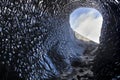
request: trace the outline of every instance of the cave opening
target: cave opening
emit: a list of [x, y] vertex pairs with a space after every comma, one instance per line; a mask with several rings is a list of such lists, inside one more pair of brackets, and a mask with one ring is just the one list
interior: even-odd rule
[[99, 43], [100, 33], [101, 35], [101, 30], [103, 22], [103, 17], [101, 13], [96, 9], [95, 8], [81, 7], [83, 8], [78, 8], [73, 11], [70, 15], [69, 17], [69, 21], [70, 25], [73, 30], [74, 31], [87, 39], [93, 41], [97, 43]]

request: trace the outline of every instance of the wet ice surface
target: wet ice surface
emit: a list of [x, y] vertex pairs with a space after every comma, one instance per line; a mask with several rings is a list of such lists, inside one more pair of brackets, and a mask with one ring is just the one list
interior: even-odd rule
[[2, 28], [0, 26], [0, 32], [2, 32]]
[[[70, 34], [70, 32], [65, 30], [69, 30], [68, 23], [67, 23], [62, 19], [58, 17], [56, 17], [57, 13], [57, 11], [55, 12], [56, 14], [51, 13], [46, 10], [45, 12], [42, 5], [43, 4], [47, 7], [49, 5], [43, 3], [43, 0], [41, 3], [39, 1], [37, 2], [26, 0], [25, 2], [21, 0], [22, 1], [17, 1], [13, 2], [8, 0], [7, 1], [2, 0], [1, 2], [0, 0], [0, 26], [2, 29], [2, 31], [0, 35], [2, 42], [0, 43], [1, 47], [0, 61], [0, 71], [6, 71], [7, 69], [7, 73], [2, 74], [5, 76], [1, 77], [0, 76], [1, 79], [8, 78], [8, 79], [12, 77], [13, 78], [21, 79], [21, 78], [29, 80], [38, 80], [55, 77], [59, 74], [65, 70], [66, 71], [69, 69], [70, 65], [70, 59], [75, 58], [73, 57], [80, 56], [82, 52], [83, 54], [84, 49], [80, 46], [78, 46]], [[6, 77], [6, 74], [8, 74], [8, 77]], [[2, 66], [7, 66], [5, 67], [1, 67]], [[54, 24], [52, 23], [55, 22]]]
[[[70, 1], [61, 0], [51, 1], [35, 0], [36, 1], [28, 0], [13, 1], [7, 0], [1, 0], [0, 3], [0, 29], [1, 27], [0, 38], [1, 39], [0, 46], [1, 50], [0, 51], [0, 70], [3, 76], [1, 77], [0, 78], [5, 79], [7, 74], [8, 78], [12, 77], [13, 75], [12, 79], [25, 78], [23, 79], [30, 80], [40, 80], [48, 78], [49, 79], [53, 77], [53, 78], [60, 75], [58, 74], [70, 72], [69, 71], [70, 68], [71, 70], [71, 61], [75, 59], [76, 58], [80, 58], [84, 60], [83, 64], [84, 63], [90, 63], [93, 58], [94, 58], [93, 55], [89, 54], [89, 50], [86, 53], [88, 52], [88, 56], [86, 56], [82, 54], [86, 48], [82, 45], [77, 43], [75, 39], [72, 31], [70, 28], [68, 19], [69, 18], [65, 16], [70, 16], [69, 11], [72, 12], [71, 9], [75, 9], [81, 6], [97, 8], [102, 14], [104, 19], [101, 37], [101, 41], [103, 49], [100, 51], [107, 51], [105, 50], [109, 51], [104, 53], [115, 53], [114, 58], [112, 58], [113, 63], [118, 67], [114, 69], [119, 69], [119, 65], [120, 61], [117, 53], [119, 52], [119, 48], [118, 46], [120, 42], [119, 41], [120, 37], [119, 36], [119, 30], [120, 32], [118, 16], [119, 18], [119, 4], [118, 0], [114, 1], [115, 0], [98, 0], [98, 2], [95, 1], [97, 0], [91, 0], [83, 1], [81, 0], [77, 2], [71, 4], [77, 4], [75, 5], [70, 5], [70, 9], [66, 9], [65, 6]], [[90, 67], [85, 66], [89, 64], [85, 64], [84, 66], [80, 66], [78, 65], [79, 68], [74, 68], [72, 69], [76, 71], [75, 75], [74, 73], [68, 74], [67, 78], [72, 77], [77, 75], [77, 72], [77, 71], [82, 69], [83, 71], [78, 74], [79, 75], [77, 79], [79, 79], [84, 74], [90, 73], [91, 74], [87, 76], [85, 75], [82, 77], [87, 79], [85, 80], [89, 80], [89, 76], [93, 77]], [[105, 67], [100, 69], [105, 69], [105, 74], [108, 75], [110, 74], [106, 72], [114, 73], [111, 70], [110, 72], [109, 65], [113, 70], [114, 66], [108, 64], [108, 66], [100, 66]], [[64, 7], [66, 11], [64, 15], [60, 9], [64, 11]], [[117, 79], [116, 77], [112, 75], [113, 79]], [[97, 69], [99, 73], [101, 70]], [[82, 43], [81, 41], [78, 43]], [[105, 79], [101, 79], [99, 80], [103, 80]], [[6, 70], [6, 73], [2, 73], [5, 72]], [[113, 60], [116, 59], [115, 61]], [[117, 64], [115, 63], [118, 62]], [[106, 75], [101, 75], [104, 76]], [[62, 78], [64, 77], [63, 75]]]
[[[56, 68], [53, 65], [53, 64], [49, 58], [50, 57], [45, 56], [46, 54], [45, 48], [44, 48], [47, 43], [45, 44], [43, 44], [43, 42], [45, 38], [43, 40], [43, 37], [45, 37], [47, 33], [47, 29], [43, 26], [47, 23], [41, 24], [42, 21], [44, 22], [45, 20], [46, 19], [39, 14], [36, 14], [42, 12], [37, 10], [34, 11], [34, 5], [28, 3], [24, 4], [22, 3], [24, 2], [17, 2], [17, 0], [14, 4], [14, 2], [6, 1], [0, 1], [1, 8], [0, 9], [1, 10], [0, 15], [0, 24], [2, 31], [0, 36], [2, 39], [2, 43], [1, 41], [2, 46], [1, 47], [2, 51], [0, 53], [0, 63], [3, 63], [0, 65], [5, 65], [9, 67], [11, 71], [11, 72], [8, 72], [9, 75], [15, 75], [15, 73], [10, 73], [12, 72], [12, 70], [17, 72], [18, 76], [21, 78], [26, 78], [29, 80], [33, 80], [40, 79], [48, 77], [54, 76], [54, 74], [57, 74]], [[38, 20], [42, 18], [44, 18], [40, 22]], [[10, 7], [5, 7], [8, 6]], [[15, 8], [14, 6], [15, 4]], [[48, 25], [49, 27], [49, 24]], [[53, 43], [54, 45], [54, 42]], [[42, 75], [43, 74], [45, 75]], [[49, 73], [49, 76], [48, 75]], [[40, 75], [42, 76], [39, 76]]]

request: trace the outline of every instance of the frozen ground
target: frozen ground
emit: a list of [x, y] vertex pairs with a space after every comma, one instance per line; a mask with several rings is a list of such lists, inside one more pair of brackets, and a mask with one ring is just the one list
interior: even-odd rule
[[93, 60], [95, 55], [95, 53], [94, 53], [97, 49], [98, 44], [97, 43], [90, 40], [84, 37], [77, 33], [75, 33], [75, 35], [79, 41], [80, 40], [83, 44], [86, 44], [86, 50], [83, 56], [80, 57], [83, 59], [81, 63], [82, 64], [76, 64], [77, 66], [72, 68], [74, 69], [72, 73], [73, 74], [69, 73], [71, 74], [68, 73], [65, 73], [61, 75], [62, 80], [93, 80], [93, 73], [91, 69], [92, 69]]

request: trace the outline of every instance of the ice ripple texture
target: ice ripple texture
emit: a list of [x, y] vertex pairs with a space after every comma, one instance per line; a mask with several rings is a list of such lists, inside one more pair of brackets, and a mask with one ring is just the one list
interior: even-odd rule
[[[119, 13], [120, 9], [120, 5], [118, 0], [16, 0], [18, 1], [12, 0], [1, 0], [0, 3], [0, 40], [1, 38], [0, 47], [0, 72], [1, 78], [2, 80], [9, 79], [16, 80], [20, 79], [25, 80], [43, 80], [57, 77], [60, 74], [64, 72], [69, 72], [70, 69], [71, 71], [71, 64], [74, 59], [78, 59], [83, 53], [85, 48], [84, 49], [83, 45], [78, 45], [78, 43], [75, 38], [72, 29], [70, 28], [69, 21], [69, 16], [71, 12], [77, 8], [82, 7], [90, 7], [94, 8], [98, 10], [102, 13], [104, 21], [103, 20], [103, 25], [101, 33], [99, 50], [98, 51], [100, 54], [96, 60], [95, 67], [95, 71], [93, 72], [98, 73], [95, 77], [104, 76], [102, 75], [109, 76], [110, 76], [110, 80], [111, 79], [118, 75], [120, 71], [118, 72], [116, 71], [120, 70], [119, 49], [120, 39], [119, 32], [120, 34], [119, 19], [120, 15]], [[99, 66], [96, 65], [100, 63], [103, 63], [103, 65]], [[104, 56], [105, 61], [99, 56]], [[98, 78], [100, 79], [98, 80], [102, 80], [106, 79], [106, 77], [103, 79]]]

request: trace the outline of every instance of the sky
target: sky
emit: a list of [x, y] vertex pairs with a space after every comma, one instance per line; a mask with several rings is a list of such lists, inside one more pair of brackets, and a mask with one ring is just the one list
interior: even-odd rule
[[100, 12], [97, 10], [93, 8], [79, 8], [77, 9], [71, 13], [70, 18], [70, 22], [69, 20], [72, 29], [83, 36], [95, 42], [99, 43], [99, 39], [101, 31], [102, 24], [103, 20], [103, 18]]

